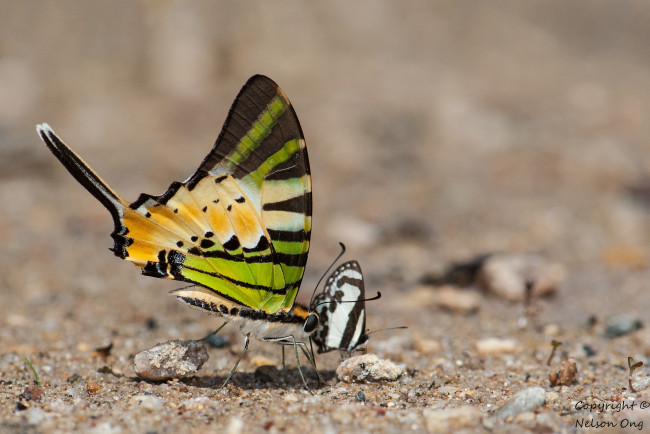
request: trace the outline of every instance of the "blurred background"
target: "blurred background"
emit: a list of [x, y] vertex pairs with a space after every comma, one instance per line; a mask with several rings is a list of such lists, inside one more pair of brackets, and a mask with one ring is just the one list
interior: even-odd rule
[[[648, 311], [650, 195], [650, 11], [646, 1], [419, 1], [299, 2], [295, 1], [203, 2], [160, 1], [2, 1], [0, 6], [0, 152], [0, 310], [2, 341], [23, 346], [45, 338], [52, 349], [138, 332], [151, 317], [171, 336], [198, 337], [218, 321], [187, 309], [165, 294], [179, 284], [139, 276], [138, 270], [110, 254], [112, 222], [107, 211], [69, 175], [36, 136], [34, 125], [46, 121], [123, 197], [134, 201], [140, 192], [161, 194], [172, 181], [186, 179], [210, 150], [234, 98], [249, 76], [259, 73], [270, 76], [283, 88], [295, 107], [306, 135], [312, 168], [314, 199], [313, 242], [301, 299], [306, 302], [316, 281], [337, 253], [339, 240], [348, 245], [347, 259], [358, 258], [365, 272], [369, 294], [380, 289], [386, 298], [369, 306], [371, 327], [405, 323], [418, 333], [416, 319], [438, 336], [448, 331], [437, 308], [414, 303], [401, 310], [393, 303], [452, 263], [490, 252], [534, 253], [562, 266], [566, 273], [546, 318], [563, 324], [597, 313], [633, 311], [646, 320]], [[501, 321], [497, 307], [484, 321]]]

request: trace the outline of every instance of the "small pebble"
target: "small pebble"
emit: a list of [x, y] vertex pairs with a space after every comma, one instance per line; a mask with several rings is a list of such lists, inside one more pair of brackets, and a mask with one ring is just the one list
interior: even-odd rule
[[549, 374], [549, 379], [551, 386], [555, 387], [560, 385], [565, 386], [570, 386], [576, 382], [577, 368], [577, 364], [575, 359], [570, 358], [552, 369]]
[[174, 378], [183, 378], [196, 373], [209, 358], [205, 344], [199, 341], [189, 341], [178, 340], [174, 341], [169, 341], [153, 348], [139, 353], [134, 357], [133, 368], [137, 376], [143, 379], [155, 381], [167, 380]]
[[19, 400], [23, 401], [39, 401], [42, 397], [44, 392], [41, 388], [36, 385], [32, 384], [27, 386], [24, 390], [19, 396]]
[[428, 432], [452, 432], [462, 428], [476, 428], [480, 426], [482, 419], [482, 412], [476, 407], [466, 405], [457, 408], [436, 410], [424, 409], [423, 414]]
[[608, 317], [606, 320], [606, 325], [604, 335], [608, 338], [613, 338], [623, 336], [642, 328], [642, 323], [636, 315], [627, 313]]
[[97, 383], [98, 382], [93, 381], [89, 381], [86, 385], [86, 391], [89, 393], [93, 393], [98, 391], [102, 389], [102, 386]]
[[437, 304], [441, 307], [450, 311], [458, 313], [469, 313], [477, 311], [481, 305], [482, 299], [481, 295], [475, 291], [459, 289], [449, 285], [440, 288], [436, 291], [438, 296], [437, 300]]
[[159, 411], [163, 409], [163, 403], [161, 399], [155, 396], [149, 395], [135, 395], [131, 399], [132, 406], [138, 407], [147, 411], [151, 413]]
[[491, 338], [487, 338], [476, 342], [475, 345], [479, 354], [483, 355], [496, 355], [505, 353], [509, 353], [513, 352], [517, 350], [517, 344], [514, 340], [508, 339]]
[[336, 370], [337, 378], [342, 381], [347, 382], [380, 381], [395, 381], [403, 374], [404, 370], [400, 367], [391, 361], [386, 359], [379, 359], [377, 355], [373, 354], [367, 354], [349, 358], [343, 361]]
[[532, 296], [540, 296], [554, 293], [557, 289], [559, 284], [564, 280], [566, 272], [561, 264], [549, 262], [540, 256], [532, 254], [493, 254], [485, 262], [479, 276], [479, 281], [485, 290], [496, 294], [513, 301], [521, 301], [526, 298], [527, 284], [532, 284]]
[[546, 396], [546, 391], [541, 387], [536, 386], [528, 388], [522, 390], [512, 397], [497, 411], [496, 416], [503, 419], [516, 416], [521, 413], [534, 411], [537, 408], [545, 404]]

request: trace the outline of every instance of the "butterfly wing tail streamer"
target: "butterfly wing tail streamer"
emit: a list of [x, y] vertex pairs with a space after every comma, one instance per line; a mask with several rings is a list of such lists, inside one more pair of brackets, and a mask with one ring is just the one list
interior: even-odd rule
[[102, 180], [100, 176], [91, 169], [78, 154], [77, 154], [61, 140], [47, 123], [36, 125], [36, 130], [49, 149], [55, 156], [65, 167], [74, 178], [108, 209], [112, 216], [115, 224], [116, 229], [122, 227], [121, 220], [126, 203]]

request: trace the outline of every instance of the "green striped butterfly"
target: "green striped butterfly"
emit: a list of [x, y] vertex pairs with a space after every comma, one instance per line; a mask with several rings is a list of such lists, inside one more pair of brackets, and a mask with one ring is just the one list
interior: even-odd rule
[[[298, 344], [316, 368], [312, 355], [303, 343], [318, 325], [318, 316], [304, 307], [294, 304], [303, 276], [310, 244], [312, 204], [310, 171], [305, 141], [297, 116], [287, 97], [277, 84], [267, 77], [258, 75], [250, 78], [236, 98], [213, 148], [193, 175], [184, 182], [173, 182], [162, 195], [141, 194], [136, 201], [129, 203], [112, 190], [77, 154], [64, 144], [47, 124], [37, 125], [37, 131], [50, 150], [76, 179], [108, 209], [113, 218], [115, 229], [111, 235], [114, 241], [113, 251], [116, 256], [134, 263], [145, 275], [188, 282], [191, 286], [173, 291], [177, 298], [191, 306], [213, 313], [238, 326], [245, 337], [244, 350], [224, 383], [228, 382], [247, 348], [250, 336], [266, 341], [293, 346], [298, 360]], [[297, 361], [303, 383], [307, 386]]]

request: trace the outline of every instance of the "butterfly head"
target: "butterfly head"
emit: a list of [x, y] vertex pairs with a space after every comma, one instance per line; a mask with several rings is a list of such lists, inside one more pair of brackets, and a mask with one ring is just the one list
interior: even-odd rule
[[310, 311], [305, 321], [303, 327], [305, 333], [309, 334], [313, 333], [316, 329], [319, 323], [319, 318], [317, 313], [312, 311], [311, 313]]
[[302, 319], [303, 321], [303, 331], [308, 335], [313, 333], [317, 328], [319, 324], [319, 315], [315, 311], [297, 303], [293, 306], [293, 315]]

